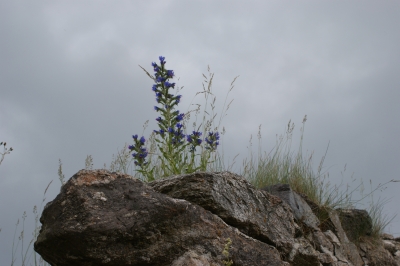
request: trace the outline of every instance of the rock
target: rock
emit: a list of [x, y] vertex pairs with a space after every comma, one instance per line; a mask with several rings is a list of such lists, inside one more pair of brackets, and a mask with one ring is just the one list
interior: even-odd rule
[[279, 198], [262, 191], [256, 189], [247, 181], [242, 177], [232, 173], [226, 172], [218, 173], [196, 173], [188, 175], [181, 175], [154, 181], [149, 184], [154, 190], [174, 198], [183, 199], [200, 206], [223, 219], [226, 223], [238, 229], [245, 234], [261, 241], [272, 245], [287, 254], [292, 250], [294, 242], [295, 231], [296, 225], [290, 208]]
[[[320, 254], [314, 250], [314, 249], [308, 241], [303, 238], [297, 238], [293, 248], [290, 254], [289, 255], [288, 260], [295, 266], [319, 266], [320, 264]], [[323, 257], [321, 257], [321, 259], [326, 259]]]
[[60, 194], [52, 201], [47, 204], [40, 219], [42, 227], [33, 248], [51, 265], [63, 266], [72, 265], [106, 265], [110, 266], [139, 265], [222, 265], [222, 254], [227, 238], [231, 239], [233, 243], [230, 250], [231, 258], [237, 265], [288, 265], [280, 259], [280, 253], [272, 246], [247, 236], [225, 223], [222, 219], [201, 207], [185, 200], [175, 199], [157, 192], [139, 180], [126, 175], [100, 170], [90, 171], [82, 170], [72, 177], [63, 187]]
[[[326, 250], [327, 250], [332, 253], [333, 251], [334, 253], [334, 247], [332, 243], [325, 234], [320, 231], [322, 230], [315, 230], [312, 235], [313, 239], [313, 243], [315, 244], [317, 250], [323, 253], [327, 253]], [[336, 236], [335, 237], [337, 240]]]
[[366, 250], [365, 254], [368, 261], [368, 266], [397, 266], [399, 265], [389, 251], [386, 250], [381, 243], [375, 240], [376, 241], [371, 241], [364, 244], [364, 249], [367, 249]]
[[383, 242], [383, 247], [392, 254], [393, 254], [394, 256], [397, 251], [398, 250], [395, 244], [395, 243], [391, 242], [393, 241], [386, 240], [381, 241]]
[[[400, 242], [391, 236], [383, 234], [382, 238], [376, 239], [366, 236], [358, 239], [357, 246], [348, 237], [337, 212], [319, 206], [308, 200], [306, 196], [295, 192], [285, 185], [274, 186], [270, 191], [256, 189], [242, 177], [228, 172], [202, 173], [174, 176], [149, 183], [145, 183], [128, 175], [102, 170], [82, 170], [72, 177], [62, 188], [59, 195], [46, 205], [40, 219], [42, 227], [33, 248], [51, 265], [56, 266], [76, 265], [81, 266], [98, 265], [117, 266], [133, 265], [214, 266], [225, 265], [223, 261], [227, 259], [223, 253], [228, 239], [232, 241], [229, 251], [229, 260], [233, 260], [233, 265], [314, 266], [349, 266], [400, 265]], [[315, 220], [318, 216], [322, 220]]]
[[381, 236], [382, 239], [387, 240], [395, 240], [394, 236], [386, 233], [383, 233]]
[[341, 222], [342, 227], [350, 241], [354, 243], [358, 243], [361, 236], [371, 235], [372, 231], [372, 220], [367, 211], [366, 210], [352, 209], [337, 209], [338, 214]]
[[289, 184], [275, 184], [277, 185], [268, 186], [261, 189], [264, 190], [272, 194], [277, 196], [283, 200], [289, 205], [292, 210], [297, 222], [303, 223], [306, 227], [313, 229], [317, 229], [320, 223], [318, 219], [314, 214], [312, 210], [305, 200], [290, 188]]

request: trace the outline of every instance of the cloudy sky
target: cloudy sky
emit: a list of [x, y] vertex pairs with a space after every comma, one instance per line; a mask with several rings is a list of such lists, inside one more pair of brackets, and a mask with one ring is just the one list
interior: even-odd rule
[[[247, 155], [250, 135], [256, 140], [258, 128], [262, 124], [262, 149], [268, 151], [273, 148], [277, 135], [284, 133], [289, 120], [295, 123], [293, 149], [297, 148], [302, 118], [307, 115], [304, 138], [304, 153], [314, 152], [316, 166], [330, 144], [324, 167], [328, 172], [331, 183], [354, 187], [363, 179], [367, 191], [381, 183], [399, 179], [400, 165], [400, 5], [398, 1], [182, 1], [175, 0], [143, 1], [24, 1], [5, 0], [0, 3], [0, 139], [15, 149], [6, 157], [0, 167], [0, 255], [3, 265], [11, 263], [11, 249], [16, 221], [27, 211], [25, 238], [29, 240], [34, 226], [33, 205], [40, 206], [46, 186], [53, 180], [46, 194], [45, 202], [54, 199], [60, 188], [57, 172], [58, 160], [62, 160], [64, 174], [67, 179], [84, 167], [86, 155], [93, 155], [94, 168], [102, 168], [125, 143], [130, 143], [132, 134], [141, 134], [145, 121], [150, 120], [145, 137], [156, 127], [155, 97], [151, 89], [153, 83], [139, 67], [152, 71], [151, 63], [161, 55], [166, 56], [167, 68], [175, 71], [177, 85], [184, 86], [179, 110], [187, 111], [191, 103], [205, 104], [202, 96], [192, 99], [201, 90], [208, 64], [215, 75], [213, 90], [216, 99], [216, 112], [220, 115], [231, 81], [240, 74], [227, 99], [235, 99], [222, 123], [226, 130], [222, 143], [225, 159], [230, 160], [239, 153], [237, 167]], [[389, 217], [400, 212], [400, 183], [390, 183], [384, 191], [376, 193], [375, 200], [381, 197], [391, 200], [383, 210]], [[400, 217], [396, 217], [386, 231], [400, 237]]]

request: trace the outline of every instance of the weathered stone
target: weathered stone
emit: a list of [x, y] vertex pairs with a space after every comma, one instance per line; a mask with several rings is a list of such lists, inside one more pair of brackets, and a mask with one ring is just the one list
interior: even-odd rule
[[370, 243], [367, 243], [366, 247], [367, 247], [366, 257], [368, 261], [368, 266], [398, 266], [398, 264], [389, 251], [388, 251], [383, 247], [382, 243], [376, 242], [378, 241], [374, 241]]
[[340, 220], [336, 212], [334, 211], [330, 211], [329, 214], [329, 222], [332, 226], [332, 230], [337, 236], [341, 244], [340, 249], [340, 251], [335, 251], [335, 255], [337, 255], [336, 252], [339, 252], [345, 255], [345, 256], [352, 264], [356, 266], [360, 266], [364, 265], [364, 264], [358, 252], [358, 250], [354, 243], [350, 242], [346, 234], [341, 225]]
[[319, 256], [319, 262], [323, 264], [323, 265], [327, 265], [327, 264], [331, 265], [335, 262], [337, 261], [337, 260], [332, 253], [330, 254], [325, 253], [321, 253], [317, 256]]
[[366, 210], [352, 209], [336, 209], [338, 214], [341, 222], [342, 227], [350, 241], [354, 243], [358, 243], [361, 236], [371, 235], [372, 231], [372, 220], [367, 211]]
[[[334, 252], [334, 248], [332, 242], [330, 241], [329, 240], [325, 234], [320, 231], [322, 230], [317, 230], [312, 233], [313, 238], [313, 241], [318, 251], [326, 253], [325, 250], [329, 250], [330, 252]], [[336, 236], [335, 237], [336, 239]]]
[[[228, 258], [233, 261], [233, 265], [326, 266], [353, 266], [400, 265], [400, 242], [391, 235], [383, 234], [378, 240], [367, 236], [357, 239], [357, 246], [349, 239], [336, 212], [315, 204], [304, 195], [293, 192], [289, 187], [280, 185], [274, 187], [277, 197], [263, 190], [256, 189], [242, 177], [228, 172], [206, 173], [198, 173], [170, 177], [147, 184], [130, 176], [103, 170], [88, 171], [82, 170], [75, 175], [63, 186], [59, 195], [51, 202], [46, 205], [41, 218], [42, 228], [34, 246], [36, 251], [53, 266], [136, 265], [211, 266], [224, 265], [225, 257], [222, 253], [229, 237], [232, 242]], [[349, 213], [342, 210], [341, 219]], [[315, 220], [317, 216], [322, 220], [318, 224]], [[312, 213], [311, 218], [303, 216]]]
[[284, 253], [287, 254], [292, 250], [295, 236], [295, 226], [293, 215], [288, 205], [279, 198], [263, 191], [255, 189], [247, 180], [240, 176], [229, 172], [207, 173], [200, 172], [188, 175], [180, 175], [154, 181], [149, 184], [154, 190], [168, 195], [174, 198], [183, 199], [196, 204], [213, 213], [221, 218], [228, 224], [237, 228], [243, 233], [261, 241], [275, 246]]
[[60, 194], [51, 202], [46, 205], [41, 218], [42, 227], [34, 248], [46, 261], [55, 266], [80, 265], [84, 266], [93, 265], [121, 266], [130, 265], [184, 265], [185, 261], [194, 265], [222, 265], [222, 254], [227, 238], [233, 240], [230, 253], [235, 265], [288, 265], [280, 260], [280, 254], [274, 247], [249, 237], [230, 226], [217, 216], [197, 205], [184, 200], [175, 199], [157, 192], [139, 180], [126, 175], [100, 170], [91, 171], [81, 170], [63, 186]]
[[264, 190], [280, 198], [286, 202], [290, 206], [297, 221], [312, 229], [317, 229], [320, 223], [318, 219], [314, 214], [312, 210], [305, 200], [290, 188], [289, 184], [275, 184], [277, 185], [268, 186], [261, 189]]
[[215, 263], [210, 253], [203, 254], [199, 254], [192, 250], [185, 253], [177, 259], [172, 262], [171, 266], [214, 266], [221, 265], [216, 263]]
[[343, 243], [343, 249], [344, 249], [348, 259], [350, 261], [356, 266], [362, 266], [363, 264], [363, 262], [358, 252], [357, 246], [353, 243], [351, 242], [347, 242], [349, 243]]
[[333, 252], [330, 251], [323, 247], [322, 246], [322, 251], [324, 252], [319, 254], [319, 259], [320, 261], [323, 265], [328, 264], [334, 264], [339, 260], [334, 256]]
[[395, 239], [394, 236], [386, 233], [383, 233], [381, 236], [382, 239], [387, 240], [394, 240]]
[[393, 255], [398, 251], [396, 250], [398, 250], [396, 246], [392, 241], [386, 240], [382, 240], [383, 244], [383, 247], [387, 250]]
[[368, 266], [369, 265], [369, 261], [366, 257], [362, 257], [364, 264], [364, 265]]
[[288, 259], [290, 263], [294, 266], [319, 266], [320, 264], [319, 257], [319, 253], [314, 250], [314, 249], [308, 241], [303, 238], [297, 238], [293, 248], [290, 254]]

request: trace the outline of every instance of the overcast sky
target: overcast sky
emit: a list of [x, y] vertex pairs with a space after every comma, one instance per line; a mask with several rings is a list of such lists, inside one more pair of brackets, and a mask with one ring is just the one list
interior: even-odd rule
[[[329, 145], [324, 169], [329, 171], [330, 183], [354, 186], [363, 178], [367, 190], [384, 182], [400, 179], [400, 1], [169, 1], [26, 1], [4, 0], [0, 4], [0, 139], [15, 149], [6, 157], [0, 167], [0, 254], [2, 265], [11, 264], [11, 247], [16, 221], [27, 211], [25, 238], [29, 240], [34, 226], [32, 208], [40, 205], [46, 185], [53, 180], [47, 192], [45, 202], [54, 199], [60, 188], [57, 172], [58, 160], [62, 160], [65, 177], [69, 178], [85, 166], [85, 157], [92, 154], [95, 168], [102, 168], [104, 163], [109, 164], [113, 155], [131, 140], [132, 133], [141, 135], [144, 122], [150, 120], [145, 137], [156, 127], [155, 97], [151, 89], [153, 83], [139, 67], [152, 71], [151, 63], [161, 55], [166, 57], [167, 69], [174, 69], [178, 86], [183, 86], [180, 110], [186, 112], [196, 92], [202, 91], [203, 73], [207, 75], [207, 65], [215, 73], [213, 90], [217, 98], [217, 112], [219, 116], [232, 79], [240, 75], [227, 99], [235, 99], [222, 123], [227, 132], [222, 138], [224, 157], [231, 160], [239, 152], [241, 158], [246, 158], [250, 134], [256, 140], [258, 128], [262, 123], [263, 150], [268, 151], [273, 148], [277, 134], [283, 134], [289, 120], [295, 123], [292, 149], [297, 149], [302, 118], [307, 115], [304, 138], [304, 153], [313, 152], [316, 166]], [[400, 213], [400, 183], [390, 183], [387, 189], [375, 195], [375, 201], [380, 197], [391, 199], [383, 211], [390, 216]], [[396, 236], [400, 236], [400, 217], [396, 217], [386, 230]], [[192, 102], [203, 104], [202, 95]], [[351, 175], [358, 181], [352, 183]]]

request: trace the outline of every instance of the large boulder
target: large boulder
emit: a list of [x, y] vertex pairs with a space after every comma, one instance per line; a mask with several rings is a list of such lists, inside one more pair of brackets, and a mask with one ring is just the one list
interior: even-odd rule
[[[242, 177], [229, 172], [201, 173], [174, 176], [148, 183], [143, 182], [128, 175], [102, 170], [81, 170], [63, 186], [59, 195], [52, 201], [47, 204], [40, 219], [42, 227], [33, 248], [52, 266], [138, 265], [209, 266], [226, 265], [226, 261], [233, 261], [232, 265], [329, 266], [400, 265], [400, 242], [392, 236], [383, 234], [382, 239], [367, 241], [368, 236], [364, 237], [356, 246], [347, 235], [342, 225], [339, 212], [323, 208], [308, 200], [306, 196], [295, 192], [287, 185], [278, 185], [266, 190], [258, 190]], [[228, 239], [232, 242], [228, 249]]]
[[[375, 239], [369, 241], [368, 239], [360, 243], [359, 249], [364, 261], [366, 265], [371, 266], [396, 266], [400, 265], [400, 260], [398, 260], [398, 256], [394, 255], [394, 256], [385, 248], [384, 243]], [[398, 250], [393, 253], [399, 252]]]
[[263, 191], [257, 189], [242, 177], [229, 172], [209, 173], [204, 172], [194, 173], [195, 174], [173, 176], [169, 178], [154, 181], [149, 184], [154, 190], [174, 198], [187, 200], [200, 206], [223, 219], [227, 224], [239, 229], [243, 233], [251, 237], [272, 245], [283, 251], [288, 255], [293, 249], [296, 225], [294, 222], [294, 217], [288, 205], [284, 203], [281, 199]]
[[350, 241], [354, 243], [358, 243], [360, 241], [360, 237], [372, 234], [372, 220], [367, 211], [366, 210], [352, 209], [337, 209], [338, 214], [341, 222], [342, 227]]
[[226, 224], [222, 219], [201, 207], [186, 200], [176, 199], [156, 191], [139, 180], [126, 175], [101, 170], [91, 171], [81, 170], [62, 187], [61, 192], [55, 199], [47, 204], [40, 219], [42, 227], [34, 248], [46, 261], [55, 266], [80, 265], [119, 265], [222, 265], [223, 253], [227, 238], [231, 238], [232, 244], [229, 254], [235, 265], [287, 265], [281, 259], [278, 251], [272, 246], [243, 234], [235, 228]]

